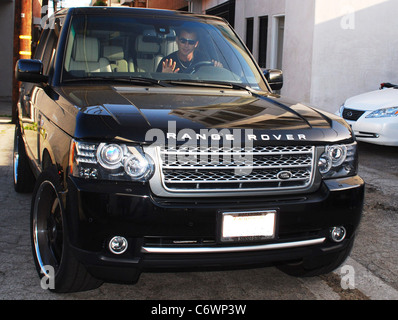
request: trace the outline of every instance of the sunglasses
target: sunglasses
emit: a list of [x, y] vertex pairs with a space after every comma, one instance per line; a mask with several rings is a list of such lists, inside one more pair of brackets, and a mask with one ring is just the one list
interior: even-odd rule
[[193, 40], [184, 38], [179, 38], [179, 41], [183, 44], [189, 43], [187, 44], [190, 45], [191, 45], [191, 46], [196, 44], [197, 40]]

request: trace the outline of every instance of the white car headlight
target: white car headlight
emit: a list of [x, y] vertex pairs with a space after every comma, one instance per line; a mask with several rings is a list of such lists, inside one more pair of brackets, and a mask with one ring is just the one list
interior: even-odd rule
[[125, 144], [107, 143], [97, 143], [81, 142], [73, 140], [71, 146], [69, 166], [70, 166], [70, 172], [73, 176], [88, 179], [116, 180], [129, 181], [146, 181], [150, 179], [154, 170], [153, 160], [149, 156], [145, 154], [140, 146], [129, 146]]
[[368, 118], [373, 118], [392, 117], [397, 117], [398, 115], [398, 107], [392, 107], [388, 108], [380, 109], [374, 111], [365, 117]]

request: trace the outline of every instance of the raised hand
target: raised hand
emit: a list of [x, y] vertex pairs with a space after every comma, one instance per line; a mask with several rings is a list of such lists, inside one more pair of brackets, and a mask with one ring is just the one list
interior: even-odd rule
[[166, 59], [162, 64], [162, 72], [167, 73], [176, 73], [181, 69], [179, 68], [176, 69], [176, 62], [172, 62], [174, 61], [171, 59]]

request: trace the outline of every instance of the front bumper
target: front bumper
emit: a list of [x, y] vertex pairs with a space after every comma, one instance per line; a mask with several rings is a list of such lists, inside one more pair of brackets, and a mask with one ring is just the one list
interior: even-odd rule
[[398, 146], [398, 120], [396, 117], [386, 118], [366, 118], [367, 115], [371, 113], [371, 111], [367, 111], [356, 121], [345, 120], [351, 126], [358, 141], [366, 142], [380, 145], [393, 146]]
[[[107, 182], [96, 183], [75, 178], [69, 178], [66, 208], [67, 212], [70, 245], [77, 259], [84, 264], [92, 275], [108, 281], [134, 282], [141, 271], [160, 269], [219, 267], [238, 267], [262, 264], [260, 265], [296, 260], [342, 250], [346, 247], [353, 236], [360, 220], [364, 198], [364, 182], [359, 176], [341, 179], [324, 181], [318, 191], [310, 194], [266, 197], [183, 199], [157, 198], [151, 195], [148, 185]], [[220, 210], [272, 210], [277, 210], [277, 224], [276, 237], [271, 240], [230, 244], [222, 243], [219, 238], [220, 222]], [[116, 235], [125, 237], [129, 242], [128, 250], [120, 255], [112, 254], [108, 249], [108, 241]], [[344, 226], [347, 230], [346, 240], [337, 244], [329, 239], [329, 229], [334, 226]]]

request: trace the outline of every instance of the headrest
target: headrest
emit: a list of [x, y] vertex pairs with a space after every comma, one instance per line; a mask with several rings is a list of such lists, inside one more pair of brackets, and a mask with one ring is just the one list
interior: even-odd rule
[[115, 61], [124, 59], [124, 52], [122, 47], [120, 46], [104, 46], [103, 51], [104, 49], [104, 57], [111, 61]]
[[144, 37], [141, 35], [137, 37], [136, 44], [136, 48], [137, 52], [149, 54], [154, 54], [159, 52], [160, 47], [159, 43], [155, 42], [144, 41]]
[[163, 42], [161, 47], [162, 49], [162, 54], [166, 56], [178, 50], [178, 47], [176, 42], [175, 39], [170, 41], [166, 38], [166, 41]]
[[73, 55], [74, 60], [80, 62], [85, 62], [83, 61], [92, 62], [98, 62], [99, 58], [99, 42], [97, 38], [80, 36], [76, 36], [75, 41]]

